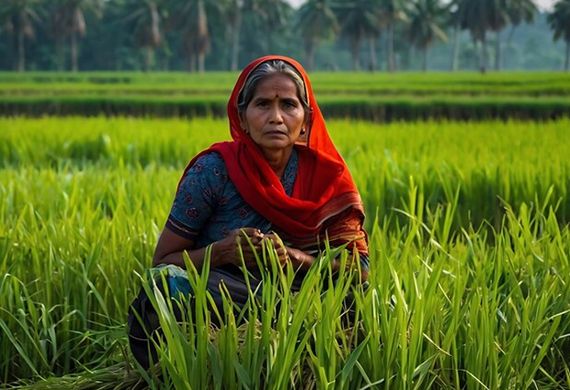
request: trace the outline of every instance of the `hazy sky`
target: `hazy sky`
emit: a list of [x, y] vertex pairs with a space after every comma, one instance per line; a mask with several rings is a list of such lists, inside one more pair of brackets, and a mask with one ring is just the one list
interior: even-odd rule
[[[535, 3], [542, 9], [550, 9], [552, 6], [556, 1], [557, 0], [535, 0]], [[297, 6], [303, 3], [306, 0], [287, 0], [289, 3], [296, 7]]]

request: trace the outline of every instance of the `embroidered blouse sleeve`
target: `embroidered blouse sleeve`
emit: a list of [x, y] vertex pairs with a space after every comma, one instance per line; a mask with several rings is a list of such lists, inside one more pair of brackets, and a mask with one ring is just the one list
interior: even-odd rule
[[175, 197], [166, 225], [170, 230], [183, 237], [189, 239], [193, 239], [198, 235], [205, 225], [216, 209], [218, 199], [227, 180], [227, 175], [224, 163], [220, 156], [215, 153], [211, 153], [200, 157], [195, 163], [186, 173], [183, 177]]

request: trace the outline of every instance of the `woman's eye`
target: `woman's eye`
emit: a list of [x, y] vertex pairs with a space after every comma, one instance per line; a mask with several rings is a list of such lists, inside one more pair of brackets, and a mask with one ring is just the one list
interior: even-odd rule
[[293, 108], [297, 107], [297, 104], [295, 102], [291, 101], [286, 101], [282, 104], [286, 107], [289, 108]]

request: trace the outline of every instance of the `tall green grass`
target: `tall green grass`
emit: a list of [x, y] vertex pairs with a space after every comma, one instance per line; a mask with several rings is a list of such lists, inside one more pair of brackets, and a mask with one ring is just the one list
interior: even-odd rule
[[[393, 222], [406, 219], [391, 210], [402, 206], [412, 179], [426, 197], [425, 208], [435, 209], [441, 204], [457, 201], [453, 226], [455, 230], [473, 224], [476, 228], [485, 221], [495, 227], [501, 223], [505, 203], [517, 207], [523, 202], [546, 202], [553, 206], [561, 224], [570, 221], [570, 184], [569, 171], [570, 139], [566, 135], [570, 121], [565, 119], [549, 123], [495, 121], [479, 123], [436, 122], [382, 125], [353, 121], [331, 121], [329, 127], [336, 142], [352, 169], [353, 175], [363, 195], [369, 214], [373, 216], [378, 208], [381, 218], [392, 218]], [[71, 169], [96, 166], [103, 169], [119, 167], [132, 168], [172, 167], [169, 184], [165, 184], [163, 190], [171, 193], [182, 169], [193, 155], [216, 141], [228, 139], [227, 121], [210, 119], [196, 120], [85, 119], [81, 118], [59, 119], [46, 118], [37, 120], [19, 119], [0, 119], [0, 167], [25, 167]]]
[[[157, 235], [166, 217], [182, 167], [195, 152], [228, 135], [225, 121], [204, 120], [188, 122], [177, 120], [83, 119], [0, 119], [0, 379], [8, 383], [23, 380], [37, 388], [130, 388], [145, 376], [153, 388], [294, 388], [563, 388], [570, 386], [569, 352], [570, 308], [569, 274], [570, 232], [568, 225], [568, 119], [544, 124], [511, 122], [394, 124], [385, 126], [350, 121], [330, 122], [329, 127], [359, 186], [367, 208], [371, 250], [370, 286], [366, 289], [352, 282], [356, 275], [346, 271], [332, 284], [329, 264], [335, 251], [324, 256], [312, 269], [299, 293], [291, 294], [292, 270], [275, 268], [270, 251], [259, 259], [266, 264], [265, 283], [257, 304], [246, 307], [238, 318], [227, 315], [221, 328], [214, 327], [202, 288], [207, 269], [187, 271], [198, 292], [196, 309], [190, 311], [182, 328], [174, 324], [165, 296], [156, 298], [165, 335], [160, 347], [161, 363], [157, 373], [138, 373], [127, 348], [124, 325], [128, 305], [143, 284], [141, 276], [149, 265]], [[351, 295], [352, 321], [348, 321], [343, 299]]]

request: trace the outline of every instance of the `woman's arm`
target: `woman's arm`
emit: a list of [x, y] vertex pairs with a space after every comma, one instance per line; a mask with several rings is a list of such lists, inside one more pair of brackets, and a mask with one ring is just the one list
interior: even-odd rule
[[[265, 235], [256, 228], [247, 227], [233, 230], [223, 239], [213, 243], [210, 262], [210, 267], [217, 267], [227, 264], [242, 265], [242, 255], [246, 267], [256, 267], [255, 252], [261, 253], [263, 240], [271, 240], [276, 250], [281, 264], [291, 263], [295, 269], [308, 270], [315, 261], [315, 257], [301, 250], [284, 245], [282, 240], [274, 233]], [[153, 267], [162, 264], [173, 264], [185, 269], [184, 258], [185, 252], [198, 270], [202, 267], [206, 252], [206, 247], [194, 248], [194, 241], [180, 236], [165, 226], [159, 238], [153, 258]], [[341, 264], [336, 260], [333, 264], [333, 270], [338, 270]], [[367, 271], [363, 269], [361, 273], [362, 280], [367, 280]]]
[[[218, 267], [227, 264], [232, 264], [241, 265], [242, 259], [242, 254], [247, 268], [256, 264], [254, 252], [261, 250], [261, 242], [263, 238], [263, 234], [256, 228], [246, 227], [231, 231], [225, 238], [213, 243], [210, 263], [211, 267]], [[153, 267], [162, 264], [173, 264], [184, 268], [184, 253], [186, 253], [197, 269], [201, 268], [206, 252], [207, 247], [195, 248], [194, 240], [185, 238], [175, 233], [166, 226], [160, 235], [153, 258]]]

